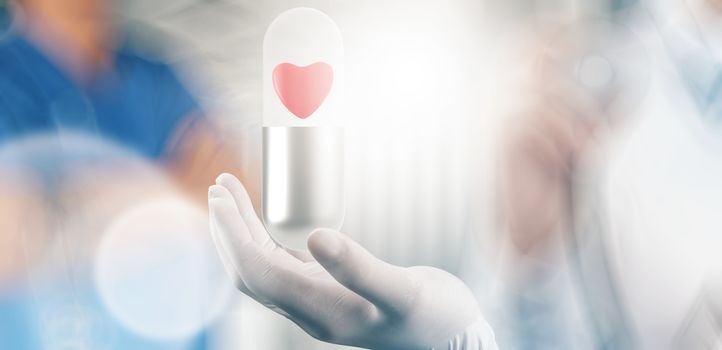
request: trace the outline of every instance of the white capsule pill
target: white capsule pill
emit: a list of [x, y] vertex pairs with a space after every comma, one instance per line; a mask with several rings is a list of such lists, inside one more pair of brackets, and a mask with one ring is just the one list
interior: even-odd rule
[[342, 106], [343, 76], [343, 45], [339, 29], [327, 15], [317, 10], [308, 8], [295, 8], [280, 14], [270, 25], [265, 34], [263, 48], [263, 93], [264, 97], [263, 120], [263, 182], [262, 215], [265, 226], [274, 239], [285, 246], [297, 249], [305, 249], [307, 235], [314, 229], [320, 227], [340, 229], [344, 215], [344, 127]]

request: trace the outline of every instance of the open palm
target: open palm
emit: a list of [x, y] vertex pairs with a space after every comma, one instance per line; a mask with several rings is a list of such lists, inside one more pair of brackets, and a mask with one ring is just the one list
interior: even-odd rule
[[308, 251], [298, 251], [285, 248], [272, 239], [254, 211], [250, 199], [240, 182], [233, 175], [223, 174], [209, 190], [209, 205], [211, 216], [211, 230], [223, 262], [239, 289], [267, 307], [287, 317], [315, 338], [334, 343], [372, 348], [395, 349], [424, 349], [452, 344], [458, 335], [481, 317], [476, 301], [466, 286], [454, 276], [442, 270], [421, 266], [405, 268], [389, 264], [376, 258], [347, 236], [329, 229], [316, 229], [308, 239]]

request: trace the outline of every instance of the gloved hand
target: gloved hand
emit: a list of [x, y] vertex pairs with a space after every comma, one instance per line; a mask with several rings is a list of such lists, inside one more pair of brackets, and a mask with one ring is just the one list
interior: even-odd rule
[[223, 173], [209, 189], [209, 203], [212, 233], [223, 262], [239, 289], [267, 307], [285, 316], [315, 338], [332, 343], [378, 349], [496, 349], [492, 331], [481, 317], [477, 302], [467, 287], [453, 275], [435, 268], [421, 266], [406, 268], [391, 265], [376, 258], [358, 244], [343, 234], [327, 229], [316, 229], [308, 239], [308, 252], [286, 249], [272, 240], [254, 211], [250, 199], [240, 182], [231, 175]]

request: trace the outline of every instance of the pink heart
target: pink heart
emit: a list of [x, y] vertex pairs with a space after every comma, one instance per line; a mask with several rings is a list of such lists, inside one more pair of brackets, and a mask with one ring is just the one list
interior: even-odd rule
[[288, 110], [299, 118], [304, 119], [308, 117], [318, 109], [328, 95], [333, 83], [333, 69], [329, 64], [322, 62], [317, 62], [304, 67], [300, 67], [289, 63], [282, 63], [276, 66], [273, 71], [273, 80], [274, 88], [281, 101]]

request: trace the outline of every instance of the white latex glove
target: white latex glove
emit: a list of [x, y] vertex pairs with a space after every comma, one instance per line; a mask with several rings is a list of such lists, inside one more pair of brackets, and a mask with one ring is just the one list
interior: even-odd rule
[[453, 275], [435, 268], [422, 266], [403, 268], [381, 261], [345, 235], [328, 229], [316, 229], [308, 239], [308, 252], [295, 251], [282, 247], [272, 240], [254, 211], [249, 198], [241, 183], [231, 175], [223, 173], [209, 189], [209, 205], [211, 217], [211, 231], [224, 264], [240, 290], [269, 308], [285, 316], [315, 338], [328, 342], [377, 349], [496, 349], [492, 331], [481, 317], [477, 302], [467, 287]]

